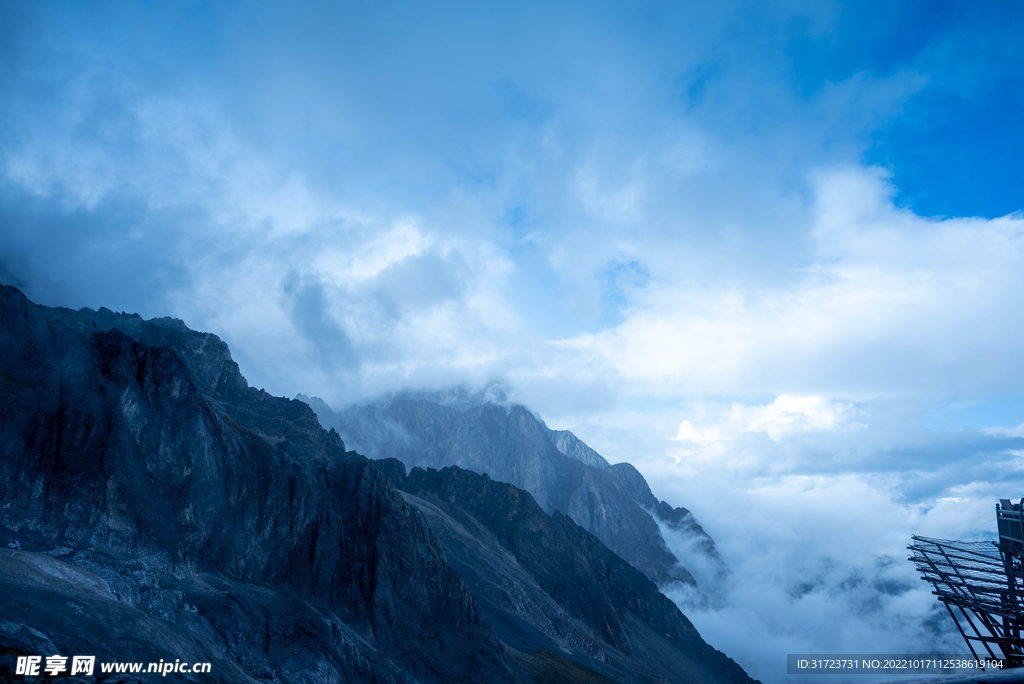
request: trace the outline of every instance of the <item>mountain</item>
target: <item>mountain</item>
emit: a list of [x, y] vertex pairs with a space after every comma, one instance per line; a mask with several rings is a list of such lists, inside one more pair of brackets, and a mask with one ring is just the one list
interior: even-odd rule
[[337, 430], [347, 443], [371, 458], [396, 458], [410, 468], [442, 468], [452, 464], [528, 490], [546, 513], [562, 512], [597, 538], [661, 587], [678, 581], [696, 587], [694, 576], [668, 547], [663, 533], [671, 533], [701, 569], [704, 580], [716, 581], [728, 572], [711, 539], [687, 509], [673, 507], [655, 497], [641, 474], [628, 463], [612, 465], [568, 430], [553, 431], [527, 409], [517, 405], [504, 406], [488, 402], [472, 406], [465, 392], [446, 392], [443, 401], [453, 395], [459, 398], [458, 407], [409, 395], [398, 395], [376, 403], [335, 412], [322, 399], [301, 397], [311, 404], [323, 424]]
[[511, 663], [462, 579], [450, 566], [424, 520], [369, 460], [347, 451], [336, 433], [323, 431], [309, 406], [248, 387], [222, 341], [169, 319], [147, 321], [106, 311], [80, 312], [35, 306], [14, 288], [0, 289], [0, 532], [6, 547], [0, 606], [0, 644], [6, 653], [92, 653], [102, 660], [200, 660], [213, 662], [222, 681], [514, 681]]
[[[736, 664], [703, 642], [684, 616], [641, 574], [564, 516], [547, 516], [528, 493], [470, 473], [398, 472], [393, 461], [374, 462], [347, 448], [336, 431], [325, 431], [308, 405], [249, 387], [220, 338], [190, 330], [180, 321], [88, 310], [75, 311], [34, 305], [15, 288], [0, 286], [0, 547], [0, 672], [0, 681], [8, 680], [16, 655], [96, 655], [99, 662], [211, 662], [212, 676], [175, 675], [186, 681], [257, 682], [639, 682], [648, 657], [659, 657], [655, 675], [668, 682], [750, 681]], [[460, 547], [448, 531], [455, 522], [471, 532]], [[516, 562], [495, 567], [496, 552]], [[499, 509], [510, 514], [499, 521], [487, 516]], [[141, 681], [121, 674], [110, 681]]]

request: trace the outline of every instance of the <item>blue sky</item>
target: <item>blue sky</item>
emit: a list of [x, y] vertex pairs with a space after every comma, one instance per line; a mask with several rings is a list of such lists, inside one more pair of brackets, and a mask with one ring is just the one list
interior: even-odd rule
[[[315, 394], [338, 406], [397, 389], [500, 382], [554, 427], [572, 429], [609, 458], [637, 463], [661, 497], [693, 509], [739, 569], [750, 570], [764, 603], [721, 589], [724, 609], [691, 615], [704, 634], [766, 681], [774, 681], [772, 650], [880, 651], [898, 623], [902, 649], [936, 647], [919, 635], [935, 604], [925, 592], [862, 595], [839, 588], [915, 581], [901, 555], [907, 534], [985, 536], [995, 498], [1020, 495], [1024, 440], [1022, 100], [1024, 11], [1017, 2], [791, 2], [694, 3], [5, 3], [0, 14], [0, 281], [17, 285], [39, 303], [176, 316], [226, 339], [249, 381], [276, 394]], [[721, 509], [725, 499], [759, 509], [757, 520]], [[833, 618], [833, 630], [805, 619], [811, 610]], [[759, 647], [735, 625], [755, 625]], [[830, 546], [837, 533], [853, 541], [844, 550]]]

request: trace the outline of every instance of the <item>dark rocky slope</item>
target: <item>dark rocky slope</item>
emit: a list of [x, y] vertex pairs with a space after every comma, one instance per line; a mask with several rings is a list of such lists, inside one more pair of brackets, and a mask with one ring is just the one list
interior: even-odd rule
[[[9, 653], [53, 654], [41, 646], [108, 659], [200, 659], [217, 663], [222, 681], [513, 681], [508, 659], [460, 577], [453, 571], [421, 516], [369, 461], [345, 449], [337, 434], [323, 431], [308, 406], [249, 388], [219, 339], [190, 331], [179, 322], [38, 307], [12, 287], [0, 287], [0, 525], [7, 551], [0, 580], [0, 648]], [[73, 577], [85, 571], [90, 581], [57, 581]]]
[[[546, 515], [529, 493], [508, 484], [454, 466], [440, 470], [414, 468], [406, 477], [404, 465], [393, 459], [381, 463], [396, 484], [423, 513], [453, 565], [468, 584], [489, 622], [514, 653], [565, 653], [580, 664], [615, 681], [637, 683], [654, 681], [725, 682], [751, 682], [745, 673], [731, 659], [707, 645], [674, 603], [660, 593], [656, 585], [564, 514]], [[535, 663], [536, 657], [520, 656], [525, 663]]]
[[504, 407], [490, 402], [461, 409], [422, 399], [399, 396], [380, 405], [359, 406], [337, 413], [316, 397], [308, 400], [324, 424], [335, 428], [351, 445], [372, 458], [396, 457], [408, 466], [439, 469], [451, 465], [490, 475], [493, 479], [508, 482], [531, 493], [546, 513], [563, 512], [662, 587], [676, 581], [695, 585], [694, 577], [667, 546], [658, 523], [677, 533], [691, 556], [697, 556], [702, 568], [711, 568], [711, 575], [723, 575], [727, 570], [710, 538], [686, 509], [673, 507], [655, 498], [641, 474], [627, 463], [610, 466], [604, 458], [568, 431], [553, 431], [523, 406]]

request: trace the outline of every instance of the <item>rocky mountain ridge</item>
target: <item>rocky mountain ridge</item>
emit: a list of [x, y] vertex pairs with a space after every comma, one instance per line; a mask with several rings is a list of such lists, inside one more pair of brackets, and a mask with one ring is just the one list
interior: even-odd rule
[[552, 430], [524, 406], [487, 403], [472, 405], [463, 399], [458, 408], [423, 399], [397, 395], [382, 402], [335, 411], [320, 399], [301, 397], [312, 406], [323, 424], [337, 430], [349, 444], [372, 458], [396, 457], [410, 468], [443, 468], [452, 464], [528, 490], [546, 513], [562, 512], [662, 587], [679, 581], [696, 587], [696, 579], [667, 546], [663, 533], [672, 533], [713, 577], [720, 578], [728, 572], [711, 539], [687, 509], [673, 507], [655, 497], [641, 474], [629, 463], [612, 464], [568, 430]]
[[[248, 387], [224, 342], [172, 319], [144, 320], [116, 312], [46, 308], [33, 304], [14, 288], [0, 286], [0, 543], [0, 680], [9, 677], [14, 655], [91, 654], [108, 661], [179, 659], [214, 663], [214, 677], [182, 676], [185, 680], [237, 682], [541, 682], [554, 671], [581, 681], [636, 681], [645, 654], [661, 653], [663, 682], [750, 681], [732, 661], [705, 645], [680, 613], [653, 613], [621, 601], [632, 594], [668, 612], [670, 604], [643, 576], [566, 518], [546, 516], [528, 493], [475, 476], [448, 490], [417, 471], [395, 488], [396, 469], [347, 450], [337, 432], [323, 430], [308, 405]], [[473, 503], [497, 492], [520, 502], [519, 521], [505, 530], [519, 545], [508, 549]], [[481, 541], [516, 555], [521, 574], [503, 570], [503, 592], [524, 599], [501, 606], [481, 578], [495, 578]], [[451, 543], [438, 519], [476, 530], [474, 553]], [[582, 567], [557, 554], [542, 529], [558, 529], [569, 550], [588, 559]], [[610, 631], [580, 607], [587, 595], [607, 597], [599, 602]], [[562, 584], [582, 593], [573, 598], [551, 587], [562, 565]], [[544, 627], [544, 616], [555, 616], [560, 627]], [[619, 578], [616, 592], [605, 588], [611, 575]], [[661, 618], [675, 625], [660, 638]], [[530, 630], [542, 636], [510, 643]]]
[[[52, 654], [48, 647], [115, 660], [154, 660], [178, 657], [226, 663], [217, 673], [226, 681], [515, 681], [510, 661], [420, 516], [371, 462], [346, 449], [337, 434], [323, 431], [308, 406], [248, 387], [221, 341], [168, 320], [145, 322], [101, 312], [78, 312], [34, 306], [12, 287], [0, 290], [0, 430], [0, 526], [12, 559], [4, 567], [57, 568], [66, 578], [85, 571], [103, 582], [35, 586], [32, 575], [14, 572], [3, 589], [1, 644], [7, 653]], [[157, 625], [126, 639], [124, 621]], [[74, 589], [79, 613], [68, 612], [66, 594]], [[35, 602], [23, 601], [31, 585]]]
[[[748, 682], [739, 666], [703, 642], [691, 623], [655, 584], [568, 517], [556, 512], [549, 517], [528, 493], [509, 484], [453, 466], [440, 470], [415, 468], [406, 475], [404, 465], [393, 458], [382, 464], [405, 497], [421, 510], [455, 568], [466, 581], [503, 643], [513, 648], [533, 652], [542, 649], [572, 653], [577, 661], [620, 682], [672, 681], [682, 678], [698, 681]], [[479, 561], [490, 554], [492, 562]]]

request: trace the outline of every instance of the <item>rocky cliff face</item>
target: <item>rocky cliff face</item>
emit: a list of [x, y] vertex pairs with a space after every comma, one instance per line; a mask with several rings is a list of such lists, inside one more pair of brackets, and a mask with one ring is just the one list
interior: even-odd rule
[[711, 539], [686, 509], [676, 508], [656, 499], [640, 473], [628, 463], [613, 466], [569, 431], [552, 431], [523, 406], [506, 407], [490, 403], [458, 409], [428, 400], [398, 397], [380, 405], [354, 407], [337, 413], [320, 400], [309, 400], [323, 423], [333, 427], [361, 452], [375, 458], [396, 457], [409, 467], [440, 468], [451, 465], [481, 473], [530, 492], [546, 513], [562, 512], [662, 587], [676, 581], [695, 585], [694, 577], [666, 545], [660, 525], [677, 534], [689, 553], [698, 555], [703, 569], [711, 566], [713, 576], [728, 572]]
[[603, 457], [568, 430], [560, 430], [550, 432], [553, 443], [559, 451], [569, 457], [594, 467], [601, 468], [606, 468], [610, 465]]
[[[0, 286], [0, 681], [9, 680], [16, 655], [95, 655], [100, 662], [211, 662], [212, 675], [176, 675], [185, 681], [256, 682], [636, 682], [749, 682], [736, 665], [704, 643], [686, 619], [651, 582], [565, 516], [545, 514], [529, 493], [466, 471], [414, 471], [408, 477], [399, 461], [373, 462], [347, 449], [336, 431], [324, 431], [309, 406], [249, 387], [222, 341], [170, 319], [150, 320], [109, 311], [52, 309], [34, 305], [14, 288]], [[620, 480], [612, 469], [595, 469], [547, 447], [545, 429], [525, 411], [509, 414], [482, 406], [476, 425], [423, 419], [421, 431], [447, 430], [470, 456], [517, 433], [522, 454], [545, 453], [512, 471], [525, 478], [567, 477], [567, 492], [603, 491]], [[548, 502], [583, 515], [570, 495]], [[623, 502], [634, 496], [617, 483]], [[140, 681], [115, 674], [110, 682]]]
[[645, 576], [562, 513], [545, 514], [529, 493], [503, 482], [453, 466], [438, 470], [415, 468], [406, 476], [404, 465], [393, 459], [381, 464], [408, 500], [421, 510], [455, 568], [463, 576], [489, 621], [527, 670], [537, 667], [537, 653], [564, 653], [591, 670], [618, 682], [689, 681], [746, 683], [751, 681], [733, 661], [706, 644], [680, 610]]
[[337, 434], [323, 431], [308, 406], [248, 387], [221, 341], [167, 320], [148, 322], [107, 312], [78, 312], [34, 306], [12, 287], [0, 290], [0, 532], [6, 547], [0, 593], [0, 643], [7, 653], [81, 653], [111, 660], [206, 660], [216, 663], [223, 681], [514, 681], [506, 655], [459, 575], [451, 568], [423, 519], [368, 460], [346, 450]]

